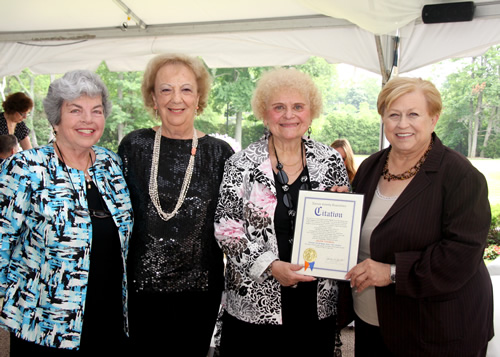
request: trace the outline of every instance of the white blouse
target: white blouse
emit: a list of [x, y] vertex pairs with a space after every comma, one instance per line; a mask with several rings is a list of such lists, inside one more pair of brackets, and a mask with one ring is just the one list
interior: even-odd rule
[[[370, 243], [372, 231], [376, 228], [379, 223], [389, 210], [398, 197], [398, 196], [388, 197], [381, 195], [378, 185], [375, 194], [362, 228], [359, 250], [358, 260], [358, 264], [371, 257], [370, 250]], [[361, 293], [357, 293], [353, 288], [352, 292], [355, 312], [359, 318], [370, 325], [379, 326], [376, 301], [375, 286], [370, 286], [362, 291]]]

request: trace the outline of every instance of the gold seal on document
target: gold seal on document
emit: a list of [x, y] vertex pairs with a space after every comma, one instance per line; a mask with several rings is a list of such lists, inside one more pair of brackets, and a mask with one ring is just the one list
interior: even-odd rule
[[313, 262], [316, 260], [317, 256], [317, 252], [312, 248], [308, 248], [304, 251], [303, 256], [303, 257], [306, 262]]

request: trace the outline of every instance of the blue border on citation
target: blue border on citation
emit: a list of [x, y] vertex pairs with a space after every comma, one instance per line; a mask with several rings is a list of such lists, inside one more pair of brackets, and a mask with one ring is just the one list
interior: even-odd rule
[[303, 265], [304, 267], [299, 273], [311, 276], [344, 280], [348, 271], [357, 264], [364, 196], [360, 194], [322, 191], [299, 190], [291, 263]]

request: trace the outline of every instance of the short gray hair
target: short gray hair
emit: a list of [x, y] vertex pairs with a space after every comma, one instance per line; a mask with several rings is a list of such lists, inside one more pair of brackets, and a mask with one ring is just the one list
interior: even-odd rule
[[74, 100], [84, 95], [91, 97], [101, 96], [105, 118], [107, 118], [111, 111], [112, 104], [109, 98], [109, 93], [107, 88], [98, 75], [87, 70], [75, 70], [66, 73], [65, 75], [50, 84], [46, 98], [43, 101], [44, 109], [48, 120], [52, 126], [60, 124], [61, 118], [61, 110], [63, 102]]

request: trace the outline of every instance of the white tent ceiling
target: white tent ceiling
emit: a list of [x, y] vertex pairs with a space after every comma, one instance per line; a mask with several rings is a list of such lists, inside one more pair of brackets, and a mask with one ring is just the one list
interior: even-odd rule
[[[394, 35], [399, 35], [399, 72], [407, 72], [447, 58], [468, 56], [479, 53], [500, 42], [500, 1], [477, 0], [474, 21], [425, 25], [420, 19], [423, 5], [450, 2], [443, 0], [245, 0], [189, 0], [185, 1], [147, 0], [90, 0], [80, 1], [58, 0], [0, 0], [2, 19], [0, 23], [0, 76], [16, 74], [28, 67], [35, 73], [61, 73], [78, 68], [96, 69], [103, 59], [110, 69], [116, 71], [143, 70], [148, 60], [156, 54], [164, 52], [180, 52], [202, 57], [209, 67], [236, 67], [282, 65], [304, 63], [310, 56], [320, 56], [332, 63], [345, 63], [381, 74], [380, 52], [384, 55], [383, 67], [390, 66], [394, 52]], [[124, 22], [129, 26], [125, 32], [122, 26]], [[378, 52], [376, 39], [380, 39], [379, 48]]]

